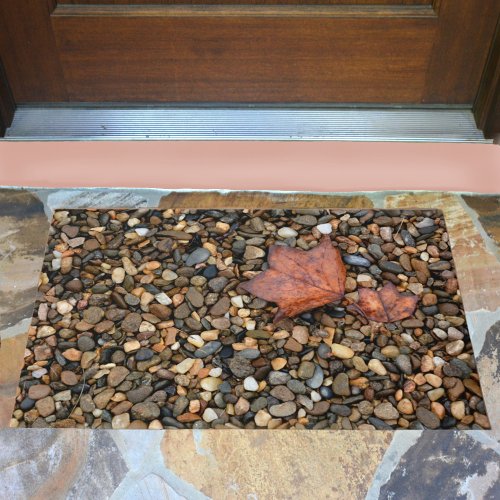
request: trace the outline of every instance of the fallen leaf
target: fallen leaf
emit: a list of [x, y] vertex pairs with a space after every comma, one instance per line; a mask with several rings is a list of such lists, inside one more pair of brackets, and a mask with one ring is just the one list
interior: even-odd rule
[[415, 310], [418, 300], [418, 296], [402, 295], [392, 283], [388, 283], [378, 291], [366, 288], [359, 289], [359, 299], [356, 305], [368, 319], [382, 323], [398, 321], [411, 316]]
[[265, 300], [277, 303], [279, 308], [273, 322], [277, 322], [286, 317], [293, 317], [303, 312], [341, 299], [344, 295], [346, 272], [339, 250], [333, 246], [329, 238], [325, 236], [318, 246], [309, 251], [283, 246], [271, 245], [268, 255], [269, 269], [265, 270], [251, 280], [240, 285], [245, 290], [252, 294]]

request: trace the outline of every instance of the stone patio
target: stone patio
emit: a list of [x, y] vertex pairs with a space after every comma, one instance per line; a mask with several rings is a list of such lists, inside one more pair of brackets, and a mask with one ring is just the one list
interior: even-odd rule
[[[499, 442], [500, 416], [498, 347], [500, 343], [500, 199], [496, 196], [433, 192], [391, 192], [318, 194], [243, 192], [173, 192], [160, 190], [2, 189], [0, 193], [0, 424], [0, 491], [4, 498], [180, 498], [312, 498], [422, 498], [495, 498], [500, 492]], [[66, 429], [9, 429], [27, 337], [52, 211], [57, 208], [128, 208], [157, 207], [242, 208], [258, 207], [435, 208], [443, 211], [450, 237], [466, 314], [492, 431], [265, 431], [231, 430], [101, 431]]]

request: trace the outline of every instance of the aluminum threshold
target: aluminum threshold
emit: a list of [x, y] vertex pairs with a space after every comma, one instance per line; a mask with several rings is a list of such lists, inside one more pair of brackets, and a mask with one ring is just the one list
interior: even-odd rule
[[392, 108], [285, 107], [178, 107], [174, 106], [120, 107], [54, 107], [20, 106], [16, 111], [12, 126], [7, 130], [5, 139], [10, 140], [64, 141], [85, 140], [214, 140], [349, 141], [447, 142], [491, 143], [476, 126], [472, 112], [468, 109], [433, 108], [429, 109], [413, 108], [398, 109]]

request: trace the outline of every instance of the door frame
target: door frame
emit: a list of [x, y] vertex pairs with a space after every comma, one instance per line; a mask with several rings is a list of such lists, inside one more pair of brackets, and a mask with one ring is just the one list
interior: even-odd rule
[[[482, 78], [471, 109], [474, 114], [477, 128], [483, 131], [485, 138], [496, 138], [500, 133], [500, 20], [499, 18], [494, 36], [491, 43], [488, 57], [482, 72]], [[0, 137], [4, 137], [6, 130], [12, 123], [18, 103], [15, 102], [8, 76], [2, 61], [2, 54], [0, 54]], [[68, 106], [73, 103], [61, 101], [64, 96], [60, 84], [52, 82], [54, 102]], [[50, 50], [55, 41], [49, 33], [48, 25], [43, 35], [44, 50]], [[61, 68], [53, 68], [52, 74], [56, 77]], [[50, 82], [37, 81], [37, 85], [49, 85]], [[295, 106], [281, 105], [280, 109], [289, 109]], [[117, 103], [123, 106], [129, 106], [135, 103]], [[33, 70], [33, 79], [36, 76], [36, 66]], [[303, 103], [303, 107], [307, 108], [309, 104]], [[405, 108], [405, 106], [397, 106], [398, 109]], [[99, 103], [92, 103], [95, 108]], [[251, 104], [255, 108], [259, 105]], [[370, 107], [366, 103], [363, 107]], [[42, 36], [39, 32], [37, 38]], [[317, 106], [311, 103], [311, 107]], [[213, 107], [220, 107], [220, 104]], [[29, 81], [24, 84], [29, 85]], [[409, 106], [408, 109], [414, 108]]]

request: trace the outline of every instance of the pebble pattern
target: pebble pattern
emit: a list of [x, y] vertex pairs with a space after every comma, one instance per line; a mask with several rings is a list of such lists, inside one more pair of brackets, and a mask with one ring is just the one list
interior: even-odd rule
[[[136, 210], [63, 210], [55, 212], [14, 413], [18, 427], [153, 428], [243, 428], [420, 429], [427, 428], [484, 429], [489, 427], [459, 291], [446, 228], [441, 212], [431, 210], [351, 211], [341, 210]], [[309, 250], [325, 234], [340, 248], [347, 269], [346, 300], [355, 300], [359, 287], [377, 287], [389, 281], [420, 298], [415, 315], [399, 322], [376, 326], [347, 311], [344, 303], [331, 304], [273, 325], [276, 306], [239, 290], [239, 284], [265, 269], [267, 248], [275, 243]]]

